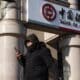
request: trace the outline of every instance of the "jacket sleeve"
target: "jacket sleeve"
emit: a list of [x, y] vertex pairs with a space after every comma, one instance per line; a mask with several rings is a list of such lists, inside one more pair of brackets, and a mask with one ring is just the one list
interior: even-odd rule
[[42, 59], [49, 69], [52, 65], [53, 63], [53, 58], [52, 58], [50, 50], [47, 48], [45, 49], [43, 49], [40, 54]]
[[18, 60], [20, 64], [24, 67], [25, 67], [25, 56], [23, 55], [22, 54]]

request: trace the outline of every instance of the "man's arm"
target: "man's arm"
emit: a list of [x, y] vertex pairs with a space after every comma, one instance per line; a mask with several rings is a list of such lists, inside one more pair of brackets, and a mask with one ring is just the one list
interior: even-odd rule
[[41, 57], [47, 66], [49, 71], [49, 75], [53, 77], [54, 80], [58, 80], [58, 70], [57, 72], [58, 69], [57, 64], [53, 58], [52, 59], [51, 53], [49, 49], [44, 49], [41, 54]]
[[24, 67], [25, 67], [25, 56], [19, 52], [21, 51], [15, 48], [16, 54], [16, 56], [20, 64]]
[[19, 57], [20, 58], [17, 58], [20, 64], [24, 67], [25, 67], [25, 56], [21, 54]]
[[51, 55], [51, 53], [49, 49], [48, 48], [44, 48], [41, 52], [40, 54], [42, 59], [43, 59], [44, 62], [47, 66], [49, 69], [51, 67], [54, 61]]

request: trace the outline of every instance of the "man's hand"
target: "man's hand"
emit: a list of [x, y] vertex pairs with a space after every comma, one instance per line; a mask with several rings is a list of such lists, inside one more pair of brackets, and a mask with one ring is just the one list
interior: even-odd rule
[[16, 56], [20, 64], [24, 67], [25, 65], [25, 56], [22, 54], [21, 53], [19, 49], [15, 48], [16, 54]]
[[21, 54], [19, 49], [15, 48], [16, 54], [17, 59], [21, 59], [21, 55], [23, 54]]

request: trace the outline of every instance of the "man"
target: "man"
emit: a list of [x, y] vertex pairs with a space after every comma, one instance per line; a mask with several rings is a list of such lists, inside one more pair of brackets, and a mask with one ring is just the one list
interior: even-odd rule
[[24, 73], [25, 77], [24, 75], [25, 79], [26, 80], [48, 80], [48, 69], [52, 66], [53, 60], [51, 56], [50, 51], [43, 42], [40, 42], [35, 34], [30, 34], [32, 35], [29, 35], [25, 41], [25, 45], [27, 49], [27, 54], [24, 56], [18, 53], [20, 52], [17, 52], [17, 57], [19, 61], [24, 67], [24, 71], [25, 75]]

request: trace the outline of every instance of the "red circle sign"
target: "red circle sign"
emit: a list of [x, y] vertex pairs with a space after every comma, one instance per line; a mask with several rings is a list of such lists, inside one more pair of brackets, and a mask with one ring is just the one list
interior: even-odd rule
[[53, 21], [56, 17], [56, 11], [54, 7], [52, 5], [48, 4], [44, 4], [42, 8], [42, 13], [45, 19], [49, 21]]

